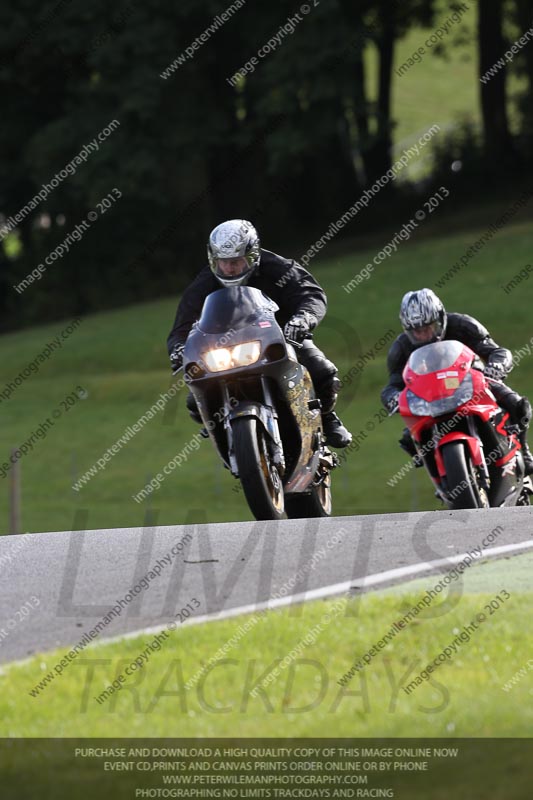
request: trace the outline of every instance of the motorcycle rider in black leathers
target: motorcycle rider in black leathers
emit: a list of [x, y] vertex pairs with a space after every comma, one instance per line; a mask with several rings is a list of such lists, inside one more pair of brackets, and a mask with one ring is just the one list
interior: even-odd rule
[[[328, 445], [337, 448], [347, 447], [353, 438], [334, 412], [340, 382], [337, 377], [337, 369], [313, 343], [312, 332], [324, 318], [328, 306], [324, 291], [310, 273], [297, 263], [261, 248], [258, 233], [249, 221], [236, 219], [222, 223], [211, 232], [207, 248], [209, 265], [204, 268], [185, 291], [179, 304], [174, 324], [166, 342], [174, 372], [182, 366], [184, 345], [192, 326], [200, 317], [204, 301], [208, 295], [222, 287], [249, 285], [262, 291], [280, 306], [276, 317], [287, 339], [300, 343], [302, 347], [296, 351], [298, 359], [309, 371], [321, 406], [324, 434]], [[194, 397], [190, 392], [186, 402], [192, 419], [202, 423]]]
[[[517, 425], [521, 431], [518, 435], [522, 450], [527, 475], [533, 473], [533, 457], [527, 444], [527, 434], [532, 412], [529, 400], [519, 395], [502, 382], [513, 367], [511, 351], [497, 345], [491, 337], [487, 329], [471, 316], [457, 313], [446, 313], [442, 303], [432, 290], [425, 288], [406, 293], [401, 301], [400, 319], [405, 332], [397, 337], [389, 351], [387, 361], [390, 381], [380, 394], [383, 404], [391, 414], [398, 410], [398, 396], [405, 386], [402, 373], [411, 353], [418, 347], [440, 340], [456, 340], [466, 345], [482, 359], [485, 365], [483, 370], [498, 405], [510, 415], [511, 423]], [[422, 465], [409, 431], [406, 427], [399, 445], [413, 457], [416, 466]]]

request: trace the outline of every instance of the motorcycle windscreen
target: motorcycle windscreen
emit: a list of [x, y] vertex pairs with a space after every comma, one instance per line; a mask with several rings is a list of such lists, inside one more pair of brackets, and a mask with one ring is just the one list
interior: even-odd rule
[[223, 288], [212, 293], [205, 300], [199, 322], [199, 327], [204, 333], [211, 334], [224, 333], [231, 329], [238, 330], [264, 319], [274, 320], [275, 313], [279, 308], [277, 304], [256, 288], [244, 286]]
[[411, 355], [408, 363], [413, 372], [419, 375], [423, 375], [451, 368], [456, 362], [464, 348], [464, 345], [457, 341], [452, 340], [429, 344], [415, 350]]

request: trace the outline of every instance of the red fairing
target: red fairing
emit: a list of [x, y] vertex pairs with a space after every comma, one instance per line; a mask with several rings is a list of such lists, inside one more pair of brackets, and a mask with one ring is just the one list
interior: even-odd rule
[[437, 372], [430, 372], [425, 375], [413, 371], [409, 360], [402, 373], [403, 379], [407, 389], [413, 389], [413, 384], [416, 384], [416, 395], [426, 400], [431, 401], [438, 397], [452, 396], [457, 387], [457, 383], [452, 379], [457, 378], [461, 381], [469, 370], [476, 356], [474, 352], [464, 344], [463, 349], [455, 362], [444, 369]]
[[474, 393], [472, 399], [459, 408], [464, 415], [475, 414], [481, 417], [484, 421], [488, 421], [498, 407], [494, 397], [487, 385], [484, 376], [482, 372], [473, 368], [470, 373], [473, 380]]
[[481, 417], [484, 421], [488, 421], [498, 408], [494, 397], [487, 385], [483, 373], [478, 369], [472, 369], [472, 363], [476, 357], [474, 352], [464, 344], [460, 354], [454, 362], [444, 369], [426, 374], [419, 374], [413, 370], [408, 362], [403, 371], [403, 377], [406, 387], [400, 394], [399, 401], [399, 410], [415, 440], [419, 442], [422, 432], [434, 423], [435, 418], [431, 416], [412, 416], [409, 408], [407, 396], [409, 390], [425, 401], [431, 402], [440, 399], [451, 397], [469, 373], [473, 384], [473, 395], [471, 399], [458, 407], [452, 412], [463, 416], [474, 415]]
[[[496, 466], [501, 466], [505, 464], [509, 461], [515, 456], [517, 451], [521, 449], [522, 447], [515, 434], [512, 434], [511, 439], [514, 445], [513, 449], [505, 456], [497, 460], [495, 463]], [[506, 432], [504, 427], [509, 417], [509, 414], [505, 414], [496, 429], [499, 433], [505, 436]]]

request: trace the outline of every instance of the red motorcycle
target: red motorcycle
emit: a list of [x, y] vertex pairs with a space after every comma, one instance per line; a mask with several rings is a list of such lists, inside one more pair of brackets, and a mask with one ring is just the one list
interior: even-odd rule
[[405, 387], [399, 397], [399, 411], [409, 429], [417, 451], [433, 481], [437, 496], [451, 509], [529, 505], [533, 487], [531, 479], [525, 472], [517, 426], [510, 424], [509, 415], [499, 407], [482, 372], [482, 363], [472, 350], [460, 342], [451, 340], [429, 344], [413, 351], [403, 372]]

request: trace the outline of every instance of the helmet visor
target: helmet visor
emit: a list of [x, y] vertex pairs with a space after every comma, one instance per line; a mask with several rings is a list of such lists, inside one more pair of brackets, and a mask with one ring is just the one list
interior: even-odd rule
[[236, 257], [234, 258], [220, 258], [216, 259], [216, 263], [217, 275], [224, 277], [239, 277], [246, 273], [249, 268], [249, 265], [245, 257]]
[[248, 258], [244, 256], [229, 258], [217, 258], [215, 261], [215, 267], [214, 274], [221, 283], [226, 286], [239, 285], [249, 277], [253, 269], [249, 262]]
[[429, 324], [412, 328], [406, 328], [405, 331], [410, 341], [416, 345], [423, 345], [438, 341], [442, 335], [443, 331], [443, 325], [441, 321], [437, 320]]

